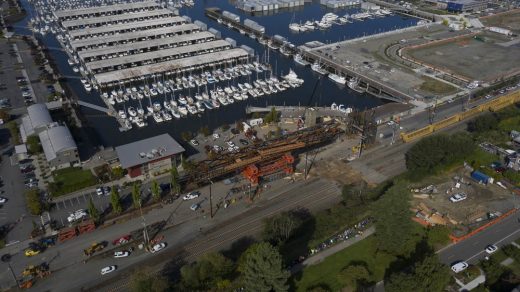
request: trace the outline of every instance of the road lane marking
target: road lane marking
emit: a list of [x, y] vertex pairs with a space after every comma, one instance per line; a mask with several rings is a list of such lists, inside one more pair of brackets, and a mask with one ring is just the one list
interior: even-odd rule
[[[520, 229], [518, 229], [512, 233], [493, 243], [494, 245], [498, 245], [501, 242], [514, 235], [519, 232], [520, 232]], [[484, 250], [483, 250], [479, 252], [466, 260], [467, 263], [469, 261], [476, 257], [485, 252]]]

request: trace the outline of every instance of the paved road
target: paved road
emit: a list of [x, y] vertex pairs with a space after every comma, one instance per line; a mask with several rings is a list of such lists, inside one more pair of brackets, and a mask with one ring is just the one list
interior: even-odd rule
[[440, 250], [438, 253], [440, 260], [445, 264], [450, 265], [458, 261], [465, 261], [469, 263], [474, 264], [483, 259], [487, 255], [484, 250], [489, 244], [494, 244], [500, 247], [506, 245], [519, 238], [520, 238], [520, 231], [519, 214], [518, 212], [491, 227], [463, 241]]
[[[76, 291], [83, 287], [92, 286], [104, 279], [99, 275], [99, 271], [102, 267], [112, 264], [116, 264], [123, 270], [144, 260], [154, 262], [161, 267], [165, 260], [171, 259], [173, 255], [178, 254], [178, 248], [195, 239], [201, 237], [197, 242], [187, 246], [185, 250], [194, 259], [204, 252], [218, 249], [245, 235], [255, 234], [260, 229], [263, 218], [273, 215], [281, 211], [298, 207], [306, 207], [312, 209], [316, 207], [324, 208], [340, 199], [340, 189], [332, 183], [318, 180], [292, 183], [283, 180], [260, 198], [252, 209], [245, 201], [217, 212], [214, 219], [210, 221], [207, 208], [203, 213], [189, 211], [190, 202], [178, 201], [161, 209], [155, 210], [145, 215], [147, 223], [155, 222], [159, 220], [166, 220], [176, 226], [163, 232], [165, 239], [168, 243], [168, 248], [161, 253], [161, 258], [137, 250], [131, 257], [117, 261], [111, 258], [94, 258], [83, 265], [82, 250], [93, 242], [104, 240], [111, 240], [141, 226], [140, 217], [123, 223], [98, 230], [92, 233], [82, 235], [77, 238], [51, 248], [42, 254], [31, 258], [26, 258], [20, 253], [13, 255], [12, 265], [17, 275], [26, 265], [49, 261], [53, 272], [51, 278], [39, 281], [34, 288], [42, 292], [52, 287], [52, 291]], [[5, 264], [0, 263], [0, 283], [12, 283], [12, 279], [8, 272]], [[107, 278], [120, 276], [122, 272], [117, 272]]]

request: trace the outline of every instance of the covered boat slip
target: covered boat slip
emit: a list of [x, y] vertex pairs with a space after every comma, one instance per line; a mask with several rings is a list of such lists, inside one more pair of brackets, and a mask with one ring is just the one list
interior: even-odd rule
[[72, 20], [62, 22], [62, 26], [69, 31], [74, 30], [81, 29], [89, 27], [96, 27], [108, 25], [113, 25], [121, 23], [128, 23], [134, 21], [138, 21], [156, 19], [163, 18], [176, 15], [174, 12], [167, 9], [157, 9], [157, 10], [115, 15], [106, 16]]
[[112, 5], [100, 6], [85, 8], [70, 10], [62, 10], [54, 11], [54, 15], [61, 21], [101, 16], [121, 14], [126, 13], [140, 11], [152, 10], [161, 8], [160, 4], [154, 1], [145, 1], [143, 2], [139, 2], [116, 4]]
[[172, 60], [178, 60], [179, 63], [186, 58], [198, 55], [204, 56], [208, 53], [212, 52], [225, 50], [231, 47], [231, 44], [223, 40], [216, 40], [209, 42], [180, 47], [133, 55], [126, 56], [104, 60], [95, 61], [86, 64], [87, 70], [94, 74], [95, 74], [137, 66], [141, 66], [156, 63]]
[[86, 63], [109, 58], [113, 58], [122, 55], [132, 55], [145, 52], [154, 51], [181, 46], [188, 46], [193, 44], [211, 41], [215, 39], [215, 37], [212, 33], [205, 31], [189, 34], [177, 35], [179, 36], [154, 39], [146, 41], [141, 41], [113, 46], [89, 50], [86, 50], [78, 52], [78, 56]]
[[117, 85], [121, 83], [141, 80], [154, 74], [165, 74], [167, 75], [192, 70], [202, 69], [209, 66], [218, 66], [222, 64], [226, 64], [238, 61], [247, 61], [249, 58], [249, 54], [244, 50], [240, 48], [236, 48], [228, 50], [221, 51], [174, 60], [153, 64], [130, 68], [109, 72], [97, 74], [94, 77], [100, 86], [110, 86]]
[[169, 17], [151, 20], [137, 21], [130, 23], [121, 24], [90, 28], [75, 30], [69, 32], [71, 39], [75, 40], [94, 37], [112, 35], [122, 33], [133, 32], [152, 29], [170, 27], [184, 24], [187, 22], [185, 18], [178, 16], [172, 16], [174, 17]]
[[131, 42], [162, 38], [163, 37], [169, 37], [181, 34], [189, 34], [200, 31], [200, 27], [192, 23], [165, 28], [160, 28], [134, 32], [122, 33], [117, 35], [92, 38], [80, 40], [73, 40], [69, 43], [73, 49], [78, 52], [82, 50], [113, 46], [120, 44], [126, 44]]

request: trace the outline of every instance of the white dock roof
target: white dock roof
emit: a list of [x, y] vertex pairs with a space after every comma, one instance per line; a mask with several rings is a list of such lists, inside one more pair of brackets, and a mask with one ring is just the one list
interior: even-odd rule
[[70, 9], [64, 10], [59, 10], [54, 12], [54, 15], [59, 18], [73, 17], [92, 14], [101, 13], [114, 12], [126, 10], [130, 10], [143, 9], [149, 8], [160, 7], [158, 3], [154, 1], [145, 1], [143, 2], [138, 2], [128, 3], [109, 5], [99, 6], [69, 10]]
[[130, 68], [109, 72], [97, 74], [95, 76], [96, 80], [101, 84], [105, 84], [135, 78], [152, 74], [178, 70], [184, 68], [208, 65], [214, 63], [221, 63], [236, 58], [243, 58], [248, 56], [248, 53], [244, 50], [240, 48], [236, 48], [228, 50], [222, 51], [174, 60], [153, 64]]
[[122, 30], [138, 29], [139, 28], [148, 27], [154, 25], [163, 25], [175, 23], [184, 23], [187, 21], [183, 17], [177, 16], [163, 18], [150, 20], [135, 21], [131, 23], [127, 23], [112, 25], [90, 28], [81, 29], [70, 31], [69, 34], [72, 38], [77, 38], [83, 36], [87, 36], [96, 34], [100, 34], [114, 32]]
[[159, 38], [146, 41], [141, 41], [133, 43], [122, 44], [115, 46], [111, 46], [102, 48], [79, 51], [78, 54], [80, 58], [83, 59], [99, 56], [115, 54], [122, 52], [126, 52], [132, 50], [137, 50], [166, 45], [173, 44], [177, 44], [185, 42], [189, 42], [198, 40], [203, 39], [214, 38], [214, 34], [205, 31], [188, 34], [178, 35], [173, 37]]
[[165, 9], [157, 9], [157, 10], [129, 13], [115, 15], [96, 17], [63, 21], [62, 26], [68, 29], [72, 27], [83, 26], [97, 24], [101, 24], [109, 22], [122, 21], [128, 20], [130, 21], [134, 19], [152, 17], [161, 17], [170, 15], [173, 16], [175, 12]]
[[169, 33], [176, 33], [180, 32], [196, 30], [200, 30], [199, 26], [189, 23], [191, 24], [178, 25], [178, 26], [162, 28], [153, 29], [135, 32], [121, 33], [117, 35], [107, 36], [103, 36], [92, 38], [85, 39], [81, 40], [74, 40], [70, 42], [71, 46], [75, 50], [80, 47], [97, 45], [104, 44], [108, 42], [117, 42], [131, 39], [135, 39], [145, 37], [156, 36], [163, 35]]
[[223, 48], [231, 45], [227, 41], [221, 40], [216, 40], [208, 42], [173, 48], [132, 55], [103, 60], [94, 61], [86, 64], [87, 68], [90, 70], [95, 70], [103, 68], [112, 67], [122, 65], [129, 64], [151, 60], [159, 58], [164, 58], [181, 54], [186, 54], [199, 51], [212, 49]]

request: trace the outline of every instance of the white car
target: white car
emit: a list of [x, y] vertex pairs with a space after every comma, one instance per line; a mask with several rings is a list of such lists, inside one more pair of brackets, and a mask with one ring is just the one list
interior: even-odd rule
[[487, 254], [491, 254], [495, 253], [498, 249], [499, 248], [495, 245], [488, 245], [485, 250], [485, 251]]
[[116, 270], [117, 268], [117, 266], [115, 265], [111, 265], [113, 266], [108, 266], [101, 269], [101, 275], [104, 275], [112, 272]]
[[188, 201], [186, 200], [191, 200], [199, 197], [200, 196], [200, 192], [196, 191], [189, 193], [183, 197], [183, 200]]
[[196, 203], [192, 205], [191, 204], [190, 209], [193, 211], [195, 211], [199, 209], [200, 207], [200, 205]]
[[217, 133], [214, 133], [213, 136], [214, 139], [219, 139], [220, 137], [221, 136]]
[[197, 140], [193, 139], [189, 141], [191, 142], [190, 143], [194, 146], [198, 146], [199, 144]]
[[99, 196], [103, 195], [104, 193], [103, 189], [101, 187], [97, 187], [99, 188], [96, 188], [96, 194]]
[[80, 209], [80, 210], [75, 211], [75, 212], [70, 214], [67, 218], [67, 221], [70, 223], [81, 219], [88, 216], [88, 215], [85, 210]]
[[458, 202], [465, 200], [467, 197], [467, 195], [463, 193], [458, 193], [454, 195], [449, 198], [451, 202], [455, 203]]
[[223, 150], [222, 147], [221, 147], [218, 145], [214, 145], [213, 147], [214, 151], [215, 151], [219, 152]]
[[462, 261], [457, 263], [456, 263], [451, 266], [452, 271], [456, 273], [458, 273], [464, 270], [469, 266], [466, 262]]
[[117, 251], [115, 252], [114, 253], [114, 258], [120, 258], [127, 257], [131, 254], [127, 251]]
[[165, 248], [166, 247], [166, 243], [160, 243], [155, 245], [151, 248], [150, 252], [151, 251], [153, 253], [157, 252]]
[[235, 145], [233, 141], [227, 141], [226, 144], [230, 147], [234, 147]]
[[7, 202], [7, 198], [3, 197], [0, 197], [0, 204], [3, 204]]

